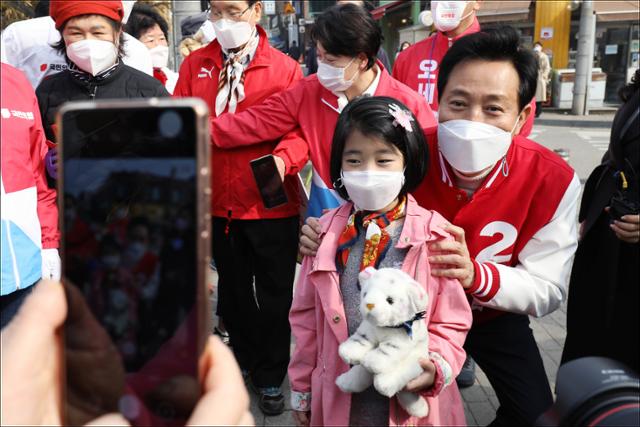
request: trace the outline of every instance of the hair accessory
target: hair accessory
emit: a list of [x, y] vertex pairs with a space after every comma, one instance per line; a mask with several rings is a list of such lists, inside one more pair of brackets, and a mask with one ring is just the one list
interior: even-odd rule
[[397, 127], [399, 125], [403, 127], [407, 132], [413, 132], [413, 129], [411, 123], [414, 119], [409, 111], [401, 109], [397, 104], [389, 104], [389, 113], [394, 117], [393, 125]]

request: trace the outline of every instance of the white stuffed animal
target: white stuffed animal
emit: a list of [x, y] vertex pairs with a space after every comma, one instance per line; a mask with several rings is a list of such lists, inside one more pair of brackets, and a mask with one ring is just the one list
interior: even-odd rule
[[360, 273], [361, 297], [360, 309], [363, 319], [356, 332], [339, 346], [339, 354], [344, 361], [353, 367], [336, 379], [337, 386], [344, 392], [362, 392], [373, 383], [376, 390], [381, 394], [388, 397], [397, 396], [400, 404], [409, 414], [420, 418], [428, 415], [429, 408], [426, 400], [418, 394], [402, 391], [408, 382], [419, 376], [423, 371], [419, 363], [419, 358], [428, 357], [428, 330], [423, 319], [427, 304], [428, 298], [424, 288], [410, 276], [398, 269], [384, 268], [379, 270], [369, 267]]

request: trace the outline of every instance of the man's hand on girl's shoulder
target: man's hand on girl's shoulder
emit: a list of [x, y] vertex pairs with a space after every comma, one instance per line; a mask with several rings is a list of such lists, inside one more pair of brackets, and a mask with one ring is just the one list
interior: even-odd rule
[[474, 266], [469, 253], [466, 242], [464, 229], [448, 223], [444, 229], [454, 237], [455, 241], [444, 240], [431, 244], [428, 249], [434, 254], [429, 257], [429, 261], [432, 267], [432, 273], [434, 276], [458, 279], [465, 289], [470, 288], [474, 282], [475, 274]]

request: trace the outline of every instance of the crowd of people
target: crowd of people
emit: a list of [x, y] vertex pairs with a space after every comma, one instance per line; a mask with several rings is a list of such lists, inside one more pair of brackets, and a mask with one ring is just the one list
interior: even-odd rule
[[[39, 1], [35, 18], [10, 24], [2, 33], [2, 423], [59, 424], [58, 400], [47, 389], [59, 387], [58, 359], [42, 359], [47, 351], [60, 345], [54, 338], [68, 311], [61, 285], [56, 181], [58, 177], [56, 112], [68, 101], [165, 97], [196, 97], [208, 104], [211, 139], [211, 249], [217, 274], [217, 331], [227, 336], [233, 355], [215, 338], [207, 345], [204, 392], [189, 422], [195, 424], [251, 424], [245, 384], [257, 394], [262, 413], [276, 416], [285, 410], [282, 383], [288, 375], [295, 421], [299, 425], [460, 425], [466, 422], [459, 389], [474, 383], [474, 362], [484, 370], [500, 402], [492, 425], [532, 425], [553, 403], [552, 392], [528, 319], [553, 313], [568, 298], [567, 340], [562, 362], [589, 355], [608, 356], [640, 370], [637, 336], [638, 314], [640, 143], [640, 71], [620, 93], [623, 105], [614, 119], [609, 150], [586, 184], [581, 204], [581, 180], [565, 160], [528, 138], [546, 97], [550, 64], [539, 43], [530, 49], [521, 45], [517, 30], [507, 26], [481, 30], [476, 14], [483, 1], [431, 1], [435, 32], [420, 42], [400, 44], [392, 67], [369, 1], [339, 1], [316, 17], [310, 36], [313, 44], [305, 51], [293, 43], [286, 54], [270, 45], [267, 33], [260, 25], [265, 9], [260, 0], [211, 1], [209, 10], [182, 22], [182, 63], [177, 71], [169, 68], [169, 26], [156, 8], [132, 1]], [[184, 280], [195, 281], [196, 273], [158, 284], [158, 273], [175, 267], [157, 260], [169, 250], [176, 269], [193, 257], [193, 223], [147, 223], [131, 214], [146, 206], [123, 208], [115, 227], [107, 229], [91, 221], [91, 213], [104, 208], [99, 201], [65, 193], [63, 216], [74, 226], [66, 232], [67, 275], [89, 283], [109, 283], [109, 289], [87, 288], [85, 297], [109, 302], [101, 310], [115, 314], [105, 328], [122, 355], [125, 369], [137, 370], [138, 357], [121, 350], [136, 338], [128, 335], [140, 318], [168, 322], [145, 305], [145, 295], [159, 293], [186, 306], [176, 291]], [[413, 322], [424, 322], [430, 337], [417, 375], [404, 388], [425, 397], [431, 410], [425, 418], [412, 417], [394, 400], [379, 393], [373, 384], [361, 393], [343, 393], [335, 380], [351, 367], [338, 356], [340, 344], [354, 334], [363, 318], [358, 274], [369, 267], [401, 269], [417, 281], [429, 297], [428, 309], [394, 327], [412, 328]], [[249, 162], [272, 154], [289, 202], [274, 208], [265, 208]], [[86, 255], [85, 244], [95, 245], [100, 255], [87, 271], [74, 269], [74, 261]], [[310, 162], [313, 176], [307, 204], [298, 174]], [[168, 240], [154, 239], [154, 230], [162, 229]], [[139, 352], [155, 353], [153, 345]], [[101, 422], [124, 422], [109, 417]]]

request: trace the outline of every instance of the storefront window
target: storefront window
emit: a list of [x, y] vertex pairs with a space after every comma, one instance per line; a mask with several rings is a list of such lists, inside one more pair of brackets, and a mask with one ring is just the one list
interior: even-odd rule
[[596, 35], [596, 63], [607, 76], [607, 80], [605, 92], [605, 102], [610, 103], [619, 103], [619, 99], [617, 93], [620, 88], [626, 84], [627, 80], [627, 69], [630, 65], [632, 56], [630, 50], [632, 38], [632, 25], [627, 22], [621, 22], [597, 28]]

